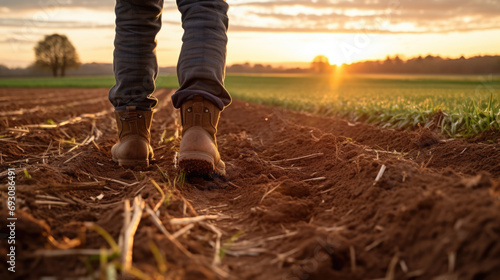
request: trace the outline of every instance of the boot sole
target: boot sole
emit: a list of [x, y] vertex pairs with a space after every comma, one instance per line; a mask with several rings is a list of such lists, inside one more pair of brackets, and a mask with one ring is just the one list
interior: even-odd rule
[[149, 167], [149, 159], [143, 160], [132, 160], [114, 159], [113, 157], [113, 161], [118, 163], [119, 166], [126, 167]]
[[221, 159], [220, 161], [215, 165], [213, 157], [208, 154], [201, 152], [183, 152], [179, 157], [179, 165], [181, 169], [190, 174], [206, 175], [213, 174], [217, 174], [222, 176], [226, 175], [225, 169], [225, 165]]

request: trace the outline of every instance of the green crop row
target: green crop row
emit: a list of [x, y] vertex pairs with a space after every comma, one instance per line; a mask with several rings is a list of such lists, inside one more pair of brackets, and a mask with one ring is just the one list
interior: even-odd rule
[[500, 77], [496, 76], [483, 77], [479, 76], [408, 76], [400, 75], [370, 76], [366, 75], [337, 78], [333, 76], [234, 76], [226, 82], [227, 87], [234, 97], [254, 102], [300, 110], [322, 115], [343, 117], [351, 121], [360, 121], [378, 124], [384, 127], [392, 127], [411, 129], [420, 126], [432, 126], [439, 127], [443, 133], [456, 137], [470, 137], [491, 129], [500, 130]]

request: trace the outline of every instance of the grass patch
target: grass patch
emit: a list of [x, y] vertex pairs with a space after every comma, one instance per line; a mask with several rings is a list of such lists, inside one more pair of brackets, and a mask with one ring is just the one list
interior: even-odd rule
[[29, 173], [27, 169], [24, 169], [24, 174], [26, 179], [32, 179], [32, 177]]
[[226, 253], [226, 251], [230, 248], [232, 244], [238, 240], [239, 238], [244, 232], [240, 231], [239, 231], [236, 233], [227, 240], [221, 247], [218, 253], [219, 257], [221, 260], [225, 257]]
[[490, 129], [500, 130], [500, 76], [428, 76], [406, 75], [355, 75], [336, 78], [332, 75], [293, 75], [261, 76], [257, 75], [247, 76], [229, 76], [226, 81], [226, 86], [234, 97], [248, 101], [329, 116], [338, 116], [349, 120], [380, 124], [384, 127], [393, 127], [410, 129], [429, 124], [437, 113], [444, 112], [439, 124], [443, 133], [453, 136], [471, 137]]
[[[0, 78], [0, 87], [23, 88], [37, 88], [41, 87], [54, 88], [111, 88], [115, 83], [114, 76], [101, 76], [89, 77], [86, 76], [82, 77], [76, 77], [54, 78], [50, 77], [34, 78]], [[173, 75], [169, 75], [167, 76], [159, 76], [156, 82], [157, 87], [162, 88], [178, 88], [177, 76]]]

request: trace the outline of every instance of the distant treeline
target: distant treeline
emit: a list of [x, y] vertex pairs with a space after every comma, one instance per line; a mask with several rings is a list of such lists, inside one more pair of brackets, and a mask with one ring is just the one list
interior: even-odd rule
[[436, 56], [429, 55], [425, 57], [421, 56], [404, 61], [397, 56], [392, 58], [388, 57], [382, 61], [367, 61], [355, 63], [344, 66], [345, 71], [349, 73], [393, 73], [416, 74], [500, 74], [500, 56], [479, 56], [468, 58], [463, 57], [456, 59], [443, 58]]
[[270, 65], [258, 64], [251, 64], [247, 62], [242, 64], [232, 64], [231, 66], [227, 66], [226, 71], [228, 73], [309, 73], [314, 72], [312, 68], [285, 68], [281, 66], [277, 67], [274, 67]]
[[[428, 55], [424, 57], [420, 56], [406, 60], [401, 59], [400, 56], [388, 57], [384, 60], [368, 61], [359, 62], [343, 66], [343, 71], [348, 73], [393, 74], [492, 74], [500, 74], [500, 56], [479, 56], [468, 58], [461, 57], [457, 59], [443, 58], [439, 56]], [[310, 68], [274, 68], [270, 65], [254, 64], [247, 63], [243, 64], [234, 64], [226, 68], [228, 73], [304, 73], [331, 72], [335, 70], [337, 66], [328, 64], [328, 60], [317, 60], [312, 62]]]
[[[39, 68], [33, 65], [25, 68], [10, 68], [10, 69], [3, 65], [0, 65], [0, 77], [47, 77], [52, 76], [51, 72], [44, 69]], [[81, 64], [78, 68], [74, 69], [68, 69], [66, 75], [67, 76], [83, 76], [106, 75], [112, 75], [112, 64], [90, 63], [88, 64]]]
[[[493, 74], [500, 74], [500, 56], [479, 56], [468, 58], [463, 57], [456, 59], [442, 58], [438, 56], [429, 55], [424, 57], [420, 56], [406, 60], [401, 59], [399, 56], [392, 57], [388, 57], [384, 60], [358, 62], [348, 65], [343, 65], [343, 71], [347, 73], [393, 74]], [[234, 64], [227, 67], [227, 73], [307, 73], [330, 72], [334, 71], [337, 66], [331, 65], [326, 61], [312, 61], [310, 68], [294, 68], [274, 67], [270, 65], [245, 63], [241, 64]], [[82, 76], [113, 75], [112, 64], [108, 63], [89, 63], [82, 64], [76, 69], [69, 69], [66, 74], [68, 76]], [[33, 66], [22, 68], [9, 68], [0, 64], [0, 77], [42, 77], [51, 76], [51, 73]], [[172, 66], [170, 67], [160, 67], [160, 74], [176, 74], [176, 68]]]

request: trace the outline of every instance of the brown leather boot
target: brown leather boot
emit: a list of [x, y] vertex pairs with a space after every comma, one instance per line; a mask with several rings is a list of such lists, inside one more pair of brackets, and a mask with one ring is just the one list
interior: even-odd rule
[[202, 175], [206, 175], [214, 173], [225, 176], [225, 164], [220, 158], [216, 142], [216, 138], [217, 126], [221, 110], [209, 101], [205, 100], [201, 97], [195, 97], [194, 99], [186, 101], [181, 107], [181, 116], [183, 129], [179, 157], [179, 166], [187, 172]]
[[121, 166], [132, 167], [138, 166], [143, 167], [149, 167], [149, 160], [153, 158], [153, 150], [150, 144], [150, 129], [152, 121], [153, 111], [139, 111], [134, 107], [127, 107], [126, 110], [115, 111], [116, 122], [117, 122], [119, 138], [120, 142], [114, 145], [111, 150], [112, 159]]

